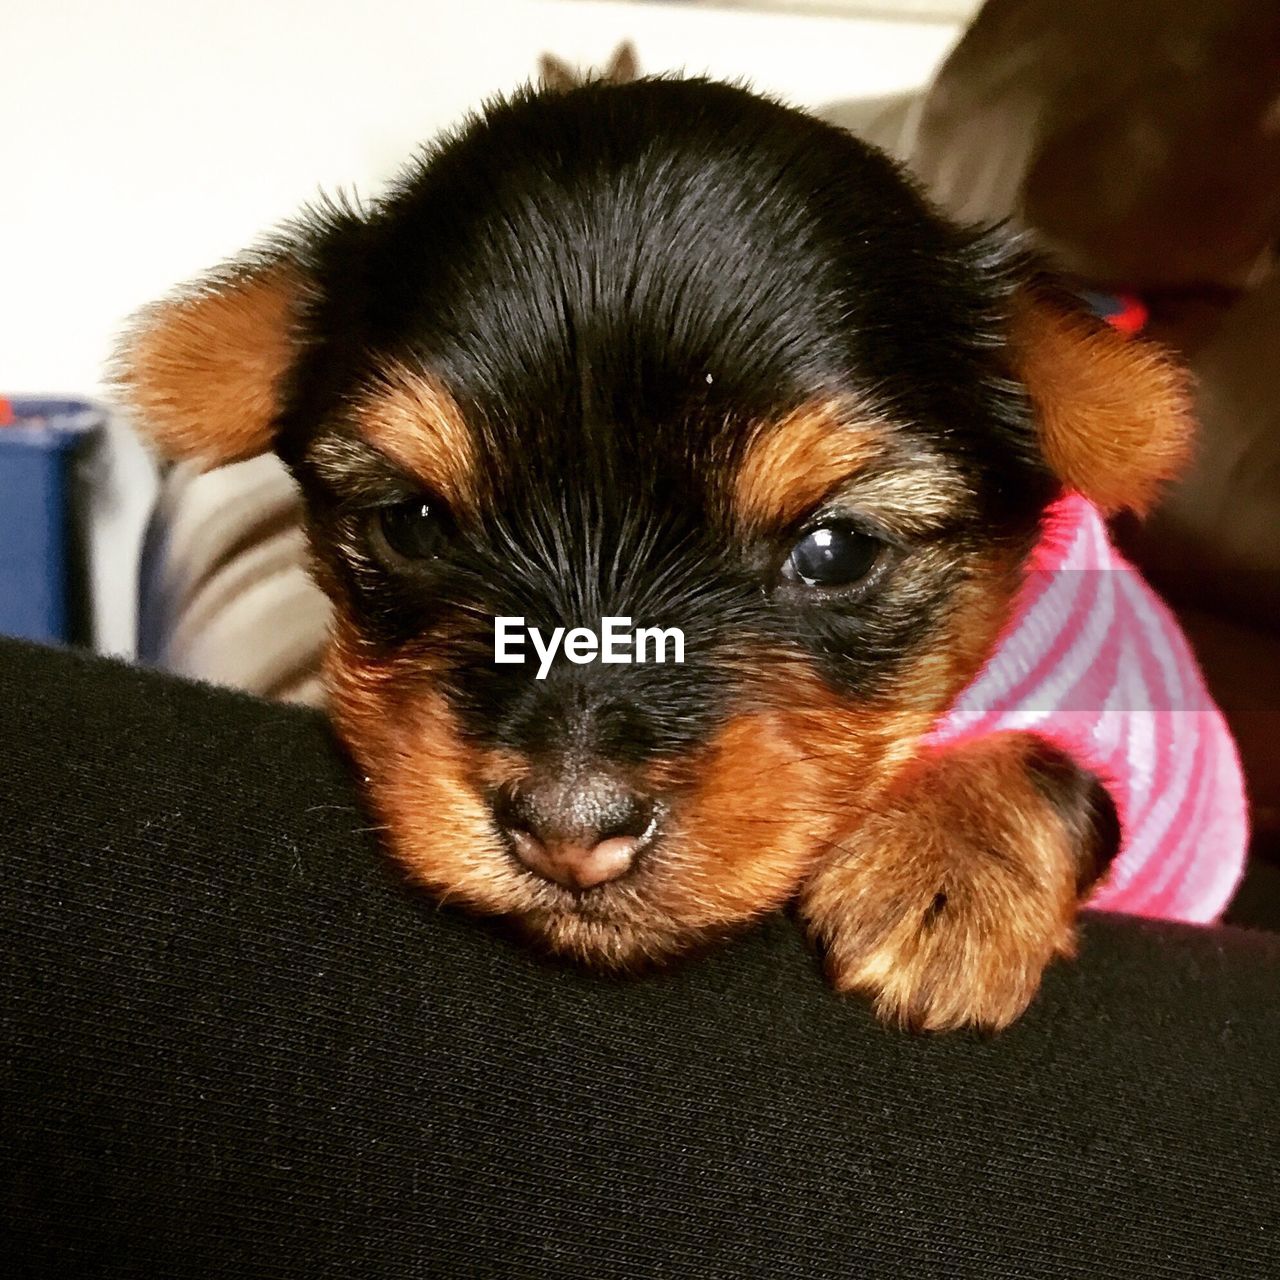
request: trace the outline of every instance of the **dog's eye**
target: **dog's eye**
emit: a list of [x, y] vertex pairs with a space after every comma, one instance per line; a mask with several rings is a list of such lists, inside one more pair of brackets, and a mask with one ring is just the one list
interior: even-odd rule
[[404, 560], [421, 561], [437, 558], [441, 554], [447, 535], [443, 513], [436, 510], [433, 504], [423, 499], [417, 498], [382, 507], [375, 513], [373, 521], [376, 542], [380, 542], [396, 556]]
[[865, 579], [875, 567], [879, 559], [883, 543], [846, 523], [831, 523], [812, 530], [794, 546], [782, 568], [782, 577], [787, 581], [809, 587], [839, 587], [853, 585]]

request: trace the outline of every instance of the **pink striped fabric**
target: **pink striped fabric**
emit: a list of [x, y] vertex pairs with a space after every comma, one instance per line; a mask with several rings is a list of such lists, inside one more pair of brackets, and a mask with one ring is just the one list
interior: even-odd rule
[[1092, 908], [1191, 922], [1216, 920], [1228, 902], [1242, 873], [1248, 832], [1243, 780], [1235, 745], [1176, 620], [1143, 579], [1112, 547], [1101, 515], [1086, 499], [1071, 493], [1051, 508], [1013, 617], [991, 659], [931, 733], [930, 742], [938, 746], [999, 731], [1031, 731], [1051, 742], [1103, 779], [1117, 807], [1122, 831], [1122, 847], [1109, 875], [1089, 899]]

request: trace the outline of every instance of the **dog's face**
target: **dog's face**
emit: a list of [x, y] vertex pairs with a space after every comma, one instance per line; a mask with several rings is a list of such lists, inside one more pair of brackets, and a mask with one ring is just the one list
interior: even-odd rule
[[[123, 379], [147, 426], [170, 452], [223, 461], [275, 445], [303, 485], [318, 576], [336, 606], [328, 668], [333, 716], [401, 864], [441, 897], [517, 921], [553, 949], [614, 966], [669, 953], [786, 901], [855, 815], [875, 803], [994, 645], [1044, 508], [1065, 482], [1112, 506], [1139, 502], [1178, 451], [1173, 434], [1127, 425], [1135, 401], [1174, 394], [1167, 370], [1028, 291], [1017, 256], [942, 222], [884, 157], [818, 121], [722, 85], [664, 80], [523, 97], [496, 107], [426, 158], [370, 213], [327, 209], [275, 246], [147, 314], [123, 354]], [[495, 662], [495, 618], [601, 633], [608, 617], [683, 635], [683, 660], [618, 662], [555, 660]]]

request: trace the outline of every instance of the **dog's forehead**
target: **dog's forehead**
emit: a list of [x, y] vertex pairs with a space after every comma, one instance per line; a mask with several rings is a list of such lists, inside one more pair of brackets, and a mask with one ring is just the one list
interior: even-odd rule
[[354, 370], [340, 398], [358, 407], [357, 430], [426, 485], [479, 501], [478, 475], [510, 501], [530, 487], [611, 493], [629, 501], [688, 508], [729, 487], [741, 466], [779, 452], [797, 465], [802, 454], [777, 441], [799, 431], [813, 453], [824, 436], [835, 454], [867, 453], [872, 438], [932, 442], [921, 459], [971, 446], [989, 414], [992, 291], [955, 230], [937, 218], [887, 158], [826, 124], [723, 85], [660, 82], [586, 88], [567, 95], [518, 99], [472, 125], [408, 176], [351, 244], [321, 254], [315, 359]]
[[[497, 427], [520, 420], [529, 401], [569, 421], [578, 415], [711, 424], [715, 410], [730, 406], [749, 419], [776, 415], [838, 388], [872, 390], [888, 371], [910, 368], [969, 340], [984, 301], [979, 280], [958, 262], [958, 240], [885, 156], [816, 119], [722, 85], [658, 81], [518, 99], [500, 106], [429, 157], [389, 195], [359, 239], [364, 344], [433, 371], [461, 402], [476, 406]], [[338, 262], [340, 308], [349, 309], [347, 262]]]

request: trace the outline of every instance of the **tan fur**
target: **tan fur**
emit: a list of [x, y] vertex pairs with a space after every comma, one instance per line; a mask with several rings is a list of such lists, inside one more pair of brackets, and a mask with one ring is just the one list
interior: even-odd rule
[[873, 425], [848, 422], [848, 415], [835, 403], [806, 404], [777, 423], [763, 423], [755, 432], [740, 463], [734, 481], [732, 504], [737, 521], [745, 528], [769, 530], [787, 527], [831, 494], [832, 489], [864, 468], [881, 454], [881, 431]]
[[969, 498], [964, 485], [954, 482], [945, 461], [922, 466], [918, 455], [907, 459], [894, 456], [892, 426], [871, 412], [859, 411], [838, 403], [818, 401], [806, 405], [778, 421], [759, 424], [751, 436], [734, 478], [729, 499], [731, 521], [745, 534], [787, 532], [807, 514], [840, 494], [888, 532], [906, 538], [926, 533], [953, 517]]
[[1008, 734], [960, 744], [921, 758], [892, 787], [882, 806], [851, 827], [841, 838], [839, 852], [807, 884], [801, 896], [801, 914], [825, 950], [828, 973], [837, 990], [871, 996], [879, 1016], [906, 1028], [935, 1031], [971, 1026], [994, 1031], [1016, 1020], [1036, 993], [1044, 967], [1056, 956], [1073, 954], [1078, 868], [1077, 836], [1032, 781], [1027, 762], [1034, 746], [1030, 735]]
[[[983, 563], [973, 564], [969, 580], [957, 589], [949, 616], [939, 633], [923, 644], [886, 694], [867, 704], [852, 706], [810, 671], [801, 679], [793, 669], [770, 677], [774, 696], [784, 707], [785, 732], [804, 758], [816, 761], [815, 803], [823, 809], [827, 820], [823, 838], [835, 839], [841, 823], [879, 804], [884, 788], [917, 758], [922, 737], [977, 673], [1011, 613], [1018, 585], [1017, 560], [1012, 553], [990, 552]], [[948, 554], [941, 550], [919, 554]]]
[[1045, 456], [1061, 480], [1110, 514], [1128, 509], [1142, 514], [1151, 507], [1162, 485], [1177, 476], [1188, 459], [1194, 429], [1188, 375], [1156, 345], [1124, 338], [1104, 324], [1032, 295], [1023, 295], [1013, 318], [1012, 345], [1018, 375], [1024, 380], [1036, 408]]
[[1008, 611], [1015, 581], [1010, 564], [994, 554], [987, 565], [975, 567], [976, 582], [962, 589], [944, 634], [921, 652], [890, 695], [871, 707], [847, 704], [793, 651], [764, 656], [747, 676], [750, 705], [726, 724], [708, 746], [691, 757], [651, 764], [631, 780], [642, 791], [675, 798], [660, 842], [630, 875], [583, 898], [527, 875], [505, 851], [483, 798], [489, 789], [522, 776], [528, 763], [510, 753], [478, 750], [463, 740], [439, 690], [441, 671], [431, 651], [420, 649], [385, 658], [363, 643], [354, 627], [339, 615], [327, 663], [334, 725], [360, 767], [371, 805], [384, 825], [389, 847], [410, 877], [442, 898], [488, 914], [508, 915], [545, 947], [604, 969], [631, 968], [676, 952], [778, 907], [831, 858], [841, 835], [911, 764], [931, 722], [972, 677]]
[[527, 765], [506, 753], [478, 751], [463, 740], [439, 690], [431, 655], [424, 652], [385, 658], [372, 651], [341, 615], [336, 622], [326, 670], [334, 725], [356, 762], [371, 807], [381, 821], [385, 843], [407, 875], [439, 898], [485, 914], [508, 916], [526, 933], [554, 951], [604, 969], [632, 967], [687, 947], [708, 923], [725, 919], [700, 904], [683, 865], [649, 867], [645, 883], [636, 889], [637, 874], [616, 885], [601, 886], [586, 901], [560, 886], [531, 877], [505, 850], [484, 799], [485, 789], [521, 776]]
[[326, 674], [331, 718], [355, 757], [365, 789], [385, 827], [390, 848], [410, 876], [443, 897], [483, 910], [501, 909], [509, 900], [519, 901], [526, 878], [509, 865], [475, 786], [479, 771], [477, 755], [459, 737], [455, 723], [433, 681], [428, 654], [384, 659], [370, 653], [358, 631], [339, 615], [326, 656]]
[[[588, 901], [529, 876], [506, 855], [482, 797], [487, 788], [523, 775], [526, 762], [470, 748], [459, 735], [423, 658], [382, 663], [366, 653], [357, 636], [340, 623], [328, 666], [333, 720], [360, 767], [372, 807], [381, 819], [390, 849], [410, 877], [440, 897], [488, 914], [510, 915], [531, 935], [553, 950], [601, 968], [629, 968], [670, 954], [785, 903], [814, 868], [839, 822], [830, 790], [853, 791], [860, 777], [869, 791], [877, 770], [893, 770], [909, 756], [896, 708], [881, 714], [874, 730], [852, 731], [846, 715], [816, 679], [798, 667], [784, 697], [790, 706], [745, 713], [731, 721], [698, 757], [655, 766], [636, 779], [637, 785], [683, 795], [659, 847], [624, 881], [597, 889]], [[912, 725], [918, 733], [927, 721], [922, 715]], [[809, 687], [798, 696], [797, 680]]]
[[454, 399], [436, 379], [398, 364], [381, 370], [377, 384], [355, 406], [353, 417], [361, 436], [451, 505], [455, 512], [474, 512], [486, 488], [476, 463], [476, 438]]
[[271, 448], [278, 405], [279, 384], [295, 357], [294, 318], [306, 284], [297, 268], [285, 261], [224, 269], [192, 289], [143, 310], [135, 319], [116, 355], [113, 381], [135, 416], [138, 427], [167, 458], [195, 460], [210, 467], [254, 456]]
[[[409, 877], [441, 898], [487, 914], [511, 916], [524, 931], [554, 951], [601, 968], [630, 968], [685, 948], [701, 936], [748, 919], [786, 900], [811, 864], [813, 850], [799, 805], [808, 788], [797, 786], [795, 803], [778, 808], [776, 790], [746, 788], [743, 769], [754, 775], [790, 769], [798, 755], [765, 714], [735, 721], [698, 761], [680, 761], [675, 770], [694, 792], [688, 826], [677, 825], [661, 849], [624, 881], [596, 889], [588, 900], [529, 875], [505, 850], [483, 797], [488, 789], [523, 776], [528, 763], [507, 753], [478, 751], [465, 743], [439, 692], [428, 654], [383, 660], [367, 651], [356, 631], [339, 618], [327, 668], [333, 720], [358, 765], [371, 806], [383, 824], [387, 845]], [[732, 812], [736, 826], [722, 831], [722, 815]], [[635, 780], [640, 787], [654, 784], [650, 775]]]

